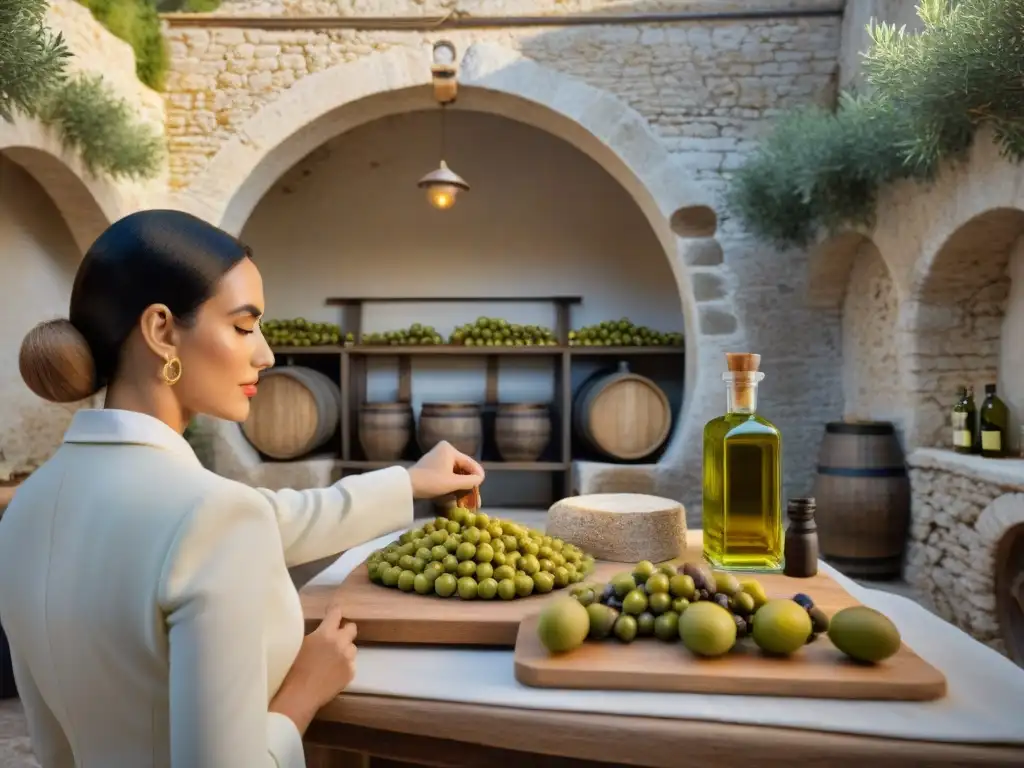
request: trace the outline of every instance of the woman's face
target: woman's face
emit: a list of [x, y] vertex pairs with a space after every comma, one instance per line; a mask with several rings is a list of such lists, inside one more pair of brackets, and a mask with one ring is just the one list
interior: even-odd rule
[[259, 373], [274, 364], [274, 357], [260, 329], [259, 322], [265, 307], [261, 275], [253, 262], [246, 257], [223, 276], [213, 297], [201, 306], [193, 326], [182, 331], [177, 348], [183, 374], [174, 387], [180, 403], [188, 412], [208, 415], [237, 422], [245, 421], [249, 414], [251, 397], [255, 395]]

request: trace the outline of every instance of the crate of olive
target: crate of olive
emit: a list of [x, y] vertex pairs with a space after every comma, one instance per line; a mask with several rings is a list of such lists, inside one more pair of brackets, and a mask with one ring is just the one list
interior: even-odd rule
[[456, 327], [448, 339], [448, 344], [460, 346], [500, 346], [513, 347], [536, 346], [556, 346], [558, 342], [552, 329], [538, 325], [509, 323], [506, 319], [481, 317], [474, 322]]
[[433, 326], [413, 322], [408, 328], [361, 334], [360, 344], [371, 346], [422, 346], [441, 345], [445, 342], [442, 337]]
[[512, 600], [550, 592], [581, 582], [594, 567], [594, 559], [572, 545], [516, 523], [491, 517], [484, 513], [457, 507], [423, 526], [404, 532], [398, 540], [371, 554], [365, 563], [372, 583], [418, 595], [469, 600]]
[[680, 347], [684, 345], [684, 337], [682, 333], [656, 331], [644, 326], [637, 326], [625, 317], [618, 320], [609, 320], [570, 331], [569, 336], [570, 346], [653, 347], [657, 346]]
[[514, 665], [517, 682], [534, 687], [786, 696], [813, 698], [933, 701], [946, 693], [945, 676], [903, 644], [897, 627], [882, 613], [858, 603], [827, 575], [819, 574], [814, 583], [832, 616], [806, 594], [789, 592], [795, 580], [779, 575], [751, 578], [712, 569], [702, 563], [656, 565], [645, 560], [599, 584], [584, 580], [522, 621], [517, 638]]
[[345, 344], [350, 345], [355, 342], [352, 333], [344, 334], [338, 324], [309, 321], [303, 318], [273, 319], [261, 322], [261, 328], [268, 343], [274, 347], [295, 347]]

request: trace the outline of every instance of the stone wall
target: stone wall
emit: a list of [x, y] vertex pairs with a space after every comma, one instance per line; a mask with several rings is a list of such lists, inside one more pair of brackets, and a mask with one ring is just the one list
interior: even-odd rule
[[898, 347], [895, 331], [899, 308], [899, 297], [886, 265], [873, 245], [866, 243], [861, 249], [852, 268], [842, 310], [842, 355], [846, 374], [843, 379], [844, 418], [855, 420], [888, 420], [902, 426], [902, 399]]
[[[519, 53], [547, 69], [576, 78], [626, 103], [648, 122], [679, 171], [698, 183], [719, 214], [717, 237], [722, 248], [705, 249], [711, 260], [697, 264], [693, 290], [708, 285], [721, 297], [719, 310], [701, 307], [702, 330], [728, 337], [761, 354], [766, 378], [762, 388], [762, 410], [784, 431], [786, 492], [791, 495], [809, 492], [822, 423], [841, 416], [839, 310], [808, 308], [799, 298], [807, 292], [806, 255], [798, 251], [782, 252], [751, 240], [730, 220], [720, 200], [729, 176], [780, 111], [805, 102], [831, 103], [835, 95], [841, 19], [832, 17], [652, 24], [627, 23], [580, 27], [534, 27], [454, 31], [441, 34], [404, 30], [277, 30], [170, 27], [173, 72], [168, 79], [167, 101], [173, 187], [184, 194], [231, 137], [241, 135], [257, 145], [275, 141], [249, 132], [247, 121], [309, 75], [386, 51], [425, 50], [440, 36], [452, 40], [462, 54], [474, 43], [496, 44]], [[537, 1], [509, 3], [391, 3], [376, 9], [387, 16], [418, 16], [453, 11], [492, 15], [514, 13], [639, 12], [738, 8], [738, 4], [570, 2]], [[219, 15], [255, 13], [296, 16], [320, 13], [373, 14], [372, 2], [340, 7], [276, 2], [252, 4], [225, 3]], [[703, 365], [701, 375], [713, 388], [726, 361], [716, 358]], [[827, 8], [835, 5], [810, 0], [783, 4], [788, 8]], [[687, 496], [700, 469], [688, 467]], [[673, 486], [662, 491], [680, 496], [685, 489]], [[724, 389], [713, 409], [725, 409]]]
[[[1024, 328], [1024, 291], [1011, 283], [1011, 275], [1020, 273], [1024, 259], [1024, 164], [1013, 164], [1002, 157], [990, 134], [982, 130], [965, 160], [947, 165], [932, 184], [900, 183], [882, 191], [876, 225], [869, 231], [843, 233], [824, 242], [812, 253], [809, 301], [825, 307], [837, 307], [842, 297], [857, 290], [850, 282], [861, 261], [877, 253], [884, 262], [899, 300], [895, 321], [887, 325], [853, 316], [846, 321], [860, 348], [878, 348], [893, 344], [898, 367], [900, 402], [894, 405], [888, 386], [868, 388], [857, 396], [857, 417], [894, 418], [904, 427], [906, 448], [949, 446], [949, 415], [959, 385], [972, 385], [979, 401], [986, 383], [995, 383], [1011, 410], [1010, 449], [1017, 449], [1018, 427], [1024, 406], [1024, 357], [1015, 351]], [[842, 361], [847, 392], [874, 375], [869, 361], [854, 356]]]
[[995, 461], [930, 449], [921, 449], [908, 456], [912, 494], [912, 521], [905, 573], [907, 581], [930, 601], [938, 614], [977, 639], [1004, 653], [1008, 650], [1002, 637], [996, 609], [995, 558], [1000, 539], [1015, 526], [1024, 523], [1024, 461]]

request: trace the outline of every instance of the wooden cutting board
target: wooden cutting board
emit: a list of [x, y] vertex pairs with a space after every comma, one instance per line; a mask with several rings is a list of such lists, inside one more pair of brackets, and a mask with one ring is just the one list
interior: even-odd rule
[[[444, 598], [409, 593], [375, 584], [369, 580], [365, 564], [359, 564], [339, 587], [320, 587], [303, 590], [302, 599], [308, 632], [314, 629], [322, 618], [328, 601], [341, 600], [346, 619], [357, 624], [358, 644], [377, 643], [424, 644], [435, 645], [473, 645], [515, 647], [520, 622], [531, 614], [539, 612], [548, 600], [568, 593], [567, 589], [556, 590], [546, 595], [534, 595], [509, 601], [497, 599], [464, 601], [456, 597]], [[594, 580], [603, 580], [630, 567], [620, 563], [598, 563], [594, 572]]]
[[[740, 641], [728, 655], [717, 659], [702, 659], [688, 652], [681, 643], [666, 643], [653, 638], [643, 638], [626, 645], [614, 639], [601, 642], [587, 641], [579, 650], [552, 657], [537, 639], [537, 614], [530, 615], [520, 626], [514, 656], [516, 681], [531, 687], [783, 696], [842, 699], [924, 701], [944, 697], [946, 690], [945, 676], [904, 645], [896, 655], [877, 665], [861, 665], [846, 658], [822, 635], [789, 658], [764, 657], [750, 638]], [[860, 604], [830, 577], [820, 573], [812, 579], [791, 579], [781, 576], [754, 576], [763, 584], [769, 598], [790, 597], [797, 592], [807, 593], [830, 616], [841, 608]]]

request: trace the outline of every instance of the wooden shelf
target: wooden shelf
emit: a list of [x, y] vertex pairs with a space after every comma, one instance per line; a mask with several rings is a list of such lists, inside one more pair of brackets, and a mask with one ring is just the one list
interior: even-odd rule
[[[516, 358], [549, 361], [553, 381], [551, 444], [543, 457], [551, 461], [519, 462], [481, 461], [487, 472], [527, 472], [550, 473], [553, 499], [571, 495], [573, 448], [572, 417], [573, 376], [587, 363], [611, 364], [611, 358], [627, 359], [638, 367], [679, 369], [686, 350], [683, 346], [618, 347], [569, 345], [572, 307], [583, 302], [580, 296], [482, 297], [465, 296], [330, 298], [325, 303], [338, 308], [342, 328], [356, 339], [361, 339], [366, 306], [378, 303], [554, 304], [554, 333], [560, 344], [552, 346], [471, 346], [447, 344], [417, 346], [354, 344], [272, 347], [279, 365], [310, 365], [339, 378], [341, 400], [340, 439], [335, 460], [343, 473], [373, 470], [395, 465], [410, 466], [412, 461], [387, 462], [359, 460], [358, 430], [360, 404], [367, 401], [368, 380], [374, 358], [395, 360], [397, 369], [397, 402], [413, 402], [414, 358], [469, 358], [486, 361], [486, 392], [483, 398], [485, 430], [493, 429], [494, 406], [500, 404], [499, 379], [506, 366], [501, 359]], [[499, 456], [486, 436], [483, 450], [488, 458]]]
[[[513, 471], [558, 472], [565, 471], [571, 468], [570, 463], [554, 462], [519, 462], [485, 461], [481, 463], [485, 471]], [[371, 461], [343, 460], [339, 462], [343, 469], [364, 470], [374, 470], [398, 465], [407, 467], [414, 465], [413, 461]]]
[[565, 353], [575, 356], [677, 355], [685, 353], [685, 347], [667, 346], [637, 347], [633, 346], [617, 347], [585, 346], [527, 346], [519, 347], [497, 346], [430, 345], [416, 346], [389, 346], [357, 345], [353, 346], [330, 345], [304, 347], [298, 346], [272, 347], [274, 355], [307, 354], [346, 354], [357, 356], [540, 356], [559, 355]]

